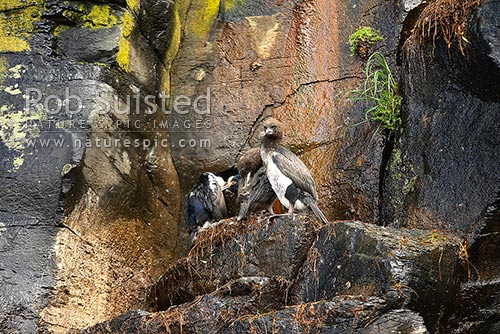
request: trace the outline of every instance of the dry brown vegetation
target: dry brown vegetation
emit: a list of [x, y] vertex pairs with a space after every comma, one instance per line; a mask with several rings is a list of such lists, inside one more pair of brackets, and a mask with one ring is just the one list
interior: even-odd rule
[[463, 42], [469, 42], [465, 35], [465, 26], [467, 17], [472, 9], [480, 5], [481, 0], [434, 0], [427, 5], [423, 10], [415, 25], [414, 34], [422, 41], [431, 39], [434, 44], [437, 38], [442, 37], [449, 49], [456, 40], [460, 49], [463, 54]]
[[301, 304], [294, 306], [295, 312], [293, 315], [293, 321], [294, 325], [293, 328], [296, 329], [302, 333], [307, 334], [311, 333], [311, 330], [314, 330], [314, 333], [319, 333], [321, 328], [324, 327], [324, 323], [327, 317], [327, 315], [323, 313], [321, 315], [315, 308], [316, 304], [321, 302], [314, 302], [312, 303], [307, 303]]
[[258, 217], [253, 215], [239, 222], [231, 218], [223, 220], [213, 227], [200, 232], [194, 241], [188, 256], [197, 259], [203, 258], [206, 255], [205, 252], [212, 254], [214, 249], [215, 248], [220, 246], [240, 235], [252, 230], [256, 230], [260, 225]]

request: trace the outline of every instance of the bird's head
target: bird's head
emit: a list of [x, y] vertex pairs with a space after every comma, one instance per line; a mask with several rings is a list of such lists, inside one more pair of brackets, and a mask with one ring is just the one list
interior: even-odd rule
[[237, 193], [238, 189], [239, 179], [240, 181], [240, 176], [241, 175], [237, 174], [230, 177], [229, 178], [225, 183], [223, 187], [223, 190], [229, 190], [234, 193]]
[[283, 137], [282, 129], [283, 127], [281, 122], [271, 117], [268, 117], [263, 123], [263, 130], [261, 133], [261, 137], [263, 141], [265, 137], [265, 139], [273, 141], [277, 140], [281, 140]]

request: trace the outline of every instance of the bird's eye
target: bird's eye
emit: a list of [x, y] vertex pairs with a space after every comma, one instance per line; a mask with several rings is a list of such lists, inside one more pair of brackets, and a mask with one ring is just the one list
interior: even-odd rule
[[275, 126], [274, 124], [272, 127], [271, 125], [271, 129], [273, 129], [273, 130], [277, 128], [276, 124]]

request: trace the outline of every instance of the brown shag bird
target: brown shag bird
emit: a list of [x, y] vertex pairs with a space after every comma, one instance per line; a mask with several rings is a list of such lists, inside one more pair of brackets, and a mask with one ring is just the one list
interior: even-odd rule
[[276, 195], [267, 178], [263, 165], [260, 152], [260, 148], [251, 148], [244, 153], [240, 158], [237, 165], [240, 176], [241, 177], [238, 189], [238, 200], [240, 204], [240, 209], [237, 219], [240, 220], [248, 215], [249, 213], [267, 209], [272, 213], [272, 205], [276, 197]]
[[238, 161], [237, 166], [238, 171], [240, 176], [240, 183], [238, 187], [239, 193], [249, 185], [253, 176], [263, 165], [260, 154], [260, 147], [256, 147], [245, 151]]
[[266, 172], [267, 177], [273, 189], [282, 205], [288, 208], [288, 214], [292, 214], [295, 210], [303, 210], [309, 207], [320, 220], [326, 224], [328, 221], [317, 205], [317, 194], [315, 184], [310, 172], [303, 162], [292, 152], [279, 144], [283, 136], [282, 130], [283, 126], [280, 122], [273, 118], [268, 118], [263, 122], [264, 130], [261, 134], [261, 156]]

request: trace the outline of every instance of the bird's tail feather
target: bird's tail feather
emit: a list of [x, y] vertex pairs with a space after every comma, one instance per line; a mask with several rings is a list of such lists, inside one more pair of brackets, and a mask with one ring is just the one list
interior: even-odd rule
[[319, 219], [325, 224], [329, 224], [329, 222], [325, 215], [322, 212], [317, 205], [316, 200], [315, 200], [311, 197], [308, 196], [304, 198], [304, 203], [309, 206], [318, 219]]

